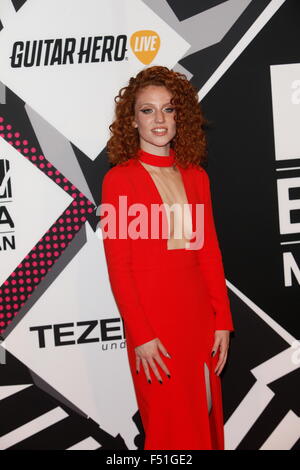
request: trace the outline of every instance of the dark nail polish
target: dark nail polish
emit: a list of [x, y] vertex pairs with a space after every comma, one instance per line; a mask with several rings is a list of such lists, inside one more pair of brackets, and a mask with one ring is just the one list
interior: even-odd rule
[[151, 384], [152, 383], [150, 379], [148, 379], [148, 383]]
[[212, 351], [211, 356], [214, 356], [215, 352], [216, 351]]
[[159, 381], [161, 385], [163, 383], [160, 379]]
[[137, 375], [139, 372], [137, 369], [136, 371]]
[[170, 380], [171, 377], [168, 373], [167, 375]]

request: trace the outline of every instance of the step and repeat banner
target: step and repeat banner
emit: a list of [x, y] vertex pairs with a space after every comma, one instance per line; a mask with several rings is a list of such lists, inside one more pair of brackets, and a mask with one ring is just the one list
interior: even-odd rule
[[300, 250], [300, 96], [299, 0], [209, 0], [184, 2], [175, 0], [0, 0], [0, 400], [0, 450], [79, 449], [143, 449], [144, 434], [128, 365], [124, 327], [111, 291], [99, 227], [99, 212], [102, 179], [110, 167], [106, 152], [115, 96], [133, 75], [149, 65], [163, 65], [185, 74], [198, 90], [203, 110], [210, 123], [207, 133], [209, 151], [207, 169], [210, 176], [215, 218], [223, 259], [235, 330], [232, 335], [227, 363], [222, 374], [226, 450], [300, 450], [300, 322], [299, 318]]

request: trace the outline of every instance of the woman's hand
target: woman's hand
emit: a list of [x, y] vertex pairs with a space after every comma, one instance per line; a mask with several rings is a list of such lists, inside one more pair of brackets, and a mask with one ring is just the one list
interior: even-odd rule
[[163, 361], [159, 353], [159, 349], [166, 357], [171, 357], [168, 353], [158, 337], [135, 348], [136, 354], [136, 366], [137, 374], [140, 370], [140, 362], [142, 361], [145, 373], [147, 379], [150, 384], [152, 383], [149, 368], [149, 364], [152, 369], [155, 375], [162, 385], [162, 379], [154, 360], [158, 363], [169, 378], [170, 378], [170, 373], [167, 367]]
[[212, 351], [216, 351], [213, 355], [214, 357], [217, 352], [218, 348], [220, 348], [219, 361], [218, 359], [217, 365], [215, 369], [215, 373], [219, 376], [223, 369], [227, 359], [228, 350], [229, 346], [230, 338], [230, 331], [228, 330], [215, 330], [215, 339]]

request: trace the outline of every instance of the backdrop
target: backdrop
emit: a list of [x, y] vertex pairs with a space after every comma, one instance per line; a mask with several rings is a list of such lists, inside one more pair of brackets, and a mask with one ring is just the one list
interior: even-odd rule
[[128, 365], [123, 325], [110, 289], [98, 220], [102, 178], [109, 168], [105, 147], [113, 114], [113, 98], [130, 77], [148, 65], [165, 65], [185, 74], [197, 88], [204, 112], [211, 123], [208, 132], [209, 150], [207, 170], [210, 175], [215, 218], [223, 259], [235, 328], [226, 365], [222, 373], [226, 449], [300, 450], [299, 385], [300, 346], [299, 342], [300, 224], [300, 69], [299, 24], [300, 5], [298, 0], [208, 0], [183, 2], [179, 0], [0, 0], [0, 332], [1, 336], [0, 359], [0, 449], [142, 449], [144, 436]]

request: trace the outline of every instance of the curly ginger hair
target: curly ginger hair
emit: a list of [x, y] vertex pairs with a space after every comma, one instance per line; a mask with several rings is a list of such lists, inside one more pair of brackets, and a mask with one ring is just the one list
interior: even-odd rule
[[190, 83], [185, 75], [162, 66], [153, 66], [142, 70], [135, 77], [131, 77], [127, 86], [121, 88], [114, 100], [116, 104], [115, 109], [115, 120], [109, 127], [111, 136], [107, 143], [107, 151], [109, 160], [113, 165], [126, 162], [131, 158], [137, 158], [137, 152], [140, 147], [140, 143], [138, 130], [131, 125], [134, 118], [134, 111], [136, 94], [140, 89], [150, 85], [165, 86], [172, 95], [171, 103], [175, 108], [176, 134], [170, 143], [175, 152], [177, 163], [184, 168], [190, 165], [200, 165], [207, 155], [207, 142], [204, 127], [208, 122], [203, 115], [199, 102], [198, 93], [195, 87]]

